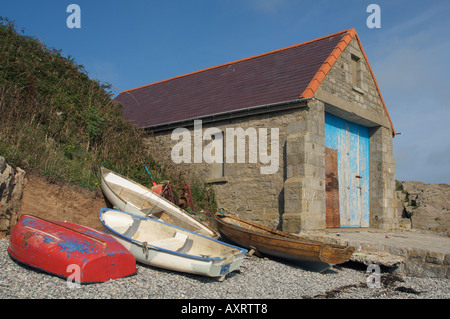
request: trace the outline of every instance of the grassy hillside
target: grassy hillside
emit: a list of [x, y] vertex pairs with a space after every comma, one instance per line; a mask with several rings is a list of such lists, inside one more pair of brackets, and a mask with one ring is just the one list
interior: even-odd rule
[[[98, 168], [103, 165], [147, 185], [151, 184], [150, 179], [144, 168], [146, 164], [155, 181], [169, 180], [174, 183], [181, 183], [185, 182], [180, 174], [174, 176], [168, 172], [148, 154], [143, 138], [144, 132], [133, 126], [122, 117], [120, 105], [114, 102], [108, 86], [90, 78], [82, 65], [78, 65], [73, 58], [63, 56], [60, 50], [50, 48], [40, 41], [17, 30], [13, 22], [0, 17], [0, 153], [11, 165], [42, 170], [43, 174], [93, 189], [99, 188]], [[214, 209], [214, 196], [210, 188], [200, 181], [186, 181], [190, 182], [197, 205], [210, 209]]]

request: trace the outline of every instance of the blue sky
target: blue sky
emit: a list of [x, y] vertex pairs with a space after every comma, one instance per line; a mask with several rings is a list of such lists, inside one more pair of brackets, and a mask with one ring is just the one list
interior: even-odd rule
[[[402, 180], [418, 180], [430, 183], [450, 183], [450, 64], [448, 60], [450, 49], [450, 1], [380, 0], [345, 0], [341, 1], [321, 0], [189, 0], [157, 1], [129, 0], [125, 1], [45, 0], [35, 1], [16, 0], [0, 2], [0, 15], [15, 20], [16, 26], [54, 48], [61, 49], [64, 55], [71, 55], [78, 64], [84, 65], [90, 77], [113, 85], [115, 95], [122, 91], [193, 71], [300, 43], [353, 27], [357, 30], [380, 87], [397, 132], [403, 133], [394, 138], [394, 154], [396, 161], [396, 178]], [[367, 6], [373, 3], [381, 7], [381, 29], [371, 29], [366, 26]], [[66, 24], [68, 5], [73, 3], [81, 6], [81, 29], [69, 29]]]

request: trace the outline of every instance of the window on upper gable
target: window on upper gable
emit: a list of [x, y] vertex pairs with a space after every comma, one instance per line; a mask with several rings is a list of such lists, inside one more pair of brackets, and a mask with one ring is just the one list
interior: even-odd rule
[[353, 89], [359, 93], [363, 93], [361, 89], [361, 73], [362, 75], [361, 68], [361, 60], [358, 56], [351, 54], [351, 65], [352, 79], [352, 83]]

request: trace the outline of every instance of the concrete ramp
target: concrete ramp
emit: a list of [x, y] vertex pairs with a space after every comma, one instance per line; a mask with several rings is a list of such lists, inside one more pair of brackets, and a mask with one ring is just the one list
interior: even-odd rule
[[311, 239], [321, 240], [342, 245], [349, 245], [355, 247], [355, 251], [350, 260], [362, 263], [367, 265], [374, 264], [391, 268], [394, 273], [399, 273], [411, 276], [417, 277], [450, 278], [450, 238], [437, 235], [412, 231], [408, 231], [388, 232], [376, 229], [366, 228], [358, 229], [330, 229], [323, 231], [317, 231], [300, 234]]

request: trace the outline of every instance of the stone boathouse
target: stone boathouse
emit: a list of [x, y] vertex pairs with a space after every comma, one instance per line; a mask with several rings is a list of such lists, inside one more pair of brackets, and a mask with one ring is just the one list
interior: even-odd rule
[[349, 29], [310, 41], [154, 83], [122, 92], [115, 98], [123, 107], [123, 116], [149, 132], [148, 141], [156, 158], [171, 163], [187, 174], [195, 174], [213, 185], [219, 206], [238, 216], [291, 233], [337, 227], [371, 227], [385, 229], [395, 228], [398, 222], [395, 210], [395, 166], [392, 141], [395, 131], [375, 78], [355, 29]]

